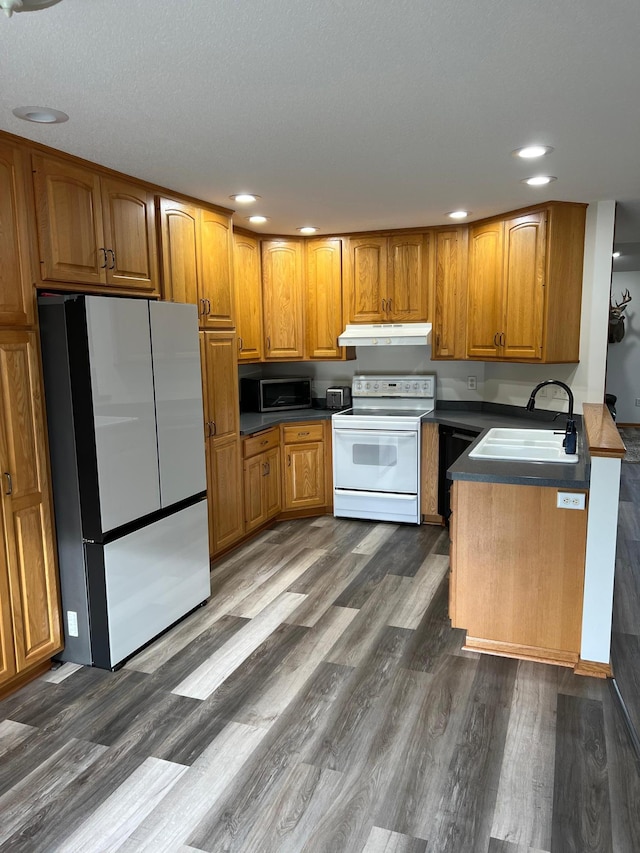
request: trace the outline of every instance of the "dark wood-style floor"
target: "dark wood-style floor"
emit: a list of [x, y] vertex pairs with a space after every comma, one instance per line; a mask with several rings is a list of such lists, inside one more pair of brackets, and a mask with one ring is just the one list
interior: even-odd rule
[[258, 851], [365, 853], [588, 853], [637, 853], [640, 849], [640, 781], [623, 724], [605, 681], [577, 677], [565, 669], [461, 652], [462, 632], [451, 630], [447, 616], [447, 534], [439, 529], [324, 518], [279, 524], [214, 568], [212, 601], [113, 674], [66, 664], [0, 703], [0, 849], [10, 851]]
[[640, 738], [640, 465], [622, 462], [616, 564], [612, 641], [612, 657], [615, 677], [636, 731]]

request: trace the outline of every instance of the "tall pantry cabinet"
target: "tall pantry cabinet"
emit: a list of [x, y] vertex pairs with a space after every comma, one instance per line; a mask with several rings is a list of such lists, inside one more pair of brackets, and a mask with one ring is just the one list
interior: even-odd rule
[[40, 376], [38, 339], [35, 324], [35, 294], [32, 289], [28, 256], [23, 153], [16, 145], [0, 142], [0, 329], [0, 695], [16, 686], [33, 672], [46, 666], [50, 657], [62, 648], [61, 627], [43, 398]]

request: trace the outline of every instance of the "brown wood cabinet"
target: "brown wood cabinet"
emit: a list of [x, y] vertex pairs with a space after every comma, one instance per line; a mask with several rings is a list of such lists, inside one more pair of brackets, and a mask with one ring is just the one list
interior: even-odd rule
[[265, 359], [303, 359], [305, 354], [304, 310], [303, 246], [301, 240], [271, 240], [262, 242], [262, 258]]
[[236, 326], [238, 338], [238, 362], [260, 361], [263, 357], [263, 325], [260, 244], [258, 239], [244, 234], [234, 233], [234, 281]]
[[438, 512], [439, 449], [439, 425], [435, 423], [423, 423], [421, 429], [421, 506], [420, 510], [423, 522], [441, 524], [443, 519]]
[[472, 226], [470, 230], [467, 341], [467, 357], [476, 359], [533, 362], [578, 362], [585, 211], [584, 205], [557, 203], [528, 213]]
[[0, 471], [2, 478], [2, 493], [0, 499], [0, 665], [0, 685], [6, 686], [11, 679], [47, 661], [62, 648], [59, 600], [42, 396], [36, 336], [33, 331], [0, 331]]
[[61, 282], [103, 286], [155, 294], [159, 292], [158, 284], [154, 202], [152, 193], [137, 184], [107, 177], [70, 162], [36, 154], [32, 157], [39, 253], [39, 277], [42, 282]]
[[29, 236], [25, 199], [25, 188], [22, 151], [16, 146], [0, 141], [0, 326], [28, 326], [34, 323], [34, 295], [30, 272], [28, 246]]
[[282, 425], [283, 470], [284, 486], [284, 509], [289, 510], [323, 506], [327, 504], [326, 493], [325, 444], [323, 422], [304, 422], [297, 424]]
[[432, 305], [432, 359], [464, 359], [466, 354], [465, 328], [466, 324], [467, 252], [467, 229], [461, 229], [436, 231], [434, 237], [435, 266]]
[[348, 239], [348, 260], [345, 271], [344, 312], [346, 323], [406, 322], [427, 321], [429, 312], [428, 299], [430, 233], [415, 232], [407, 234], [397, 233], [390, 236], [359, 236]]
[[313, 360], [342, 358], [345, 350], [338, 345], [337, 339], [344, 329], [342, 317], [342, 241], [338, 238], [309, 240], [305, 245], [306, 263], [306, 299], [305, 306], [306, 352], [308, 358]]
[[244, 525], [241, 448], [239, 434], [239, 417], [237, 363], [237, 345], [235, 331], [209, 331], [200, 333], [204, 412], [204, 431], [207, 461], [207, 488], [209, 507], [210, 533], [210, 551], [212, 555], [224, 550], [244, 535]]
[[577, 664], [580, 648], [587, 520], [587, 511], [557, 508], [557, 488], [460, 481], [454, 481], [452, 494], [450, 613], [453, 625], [467, 630], [467, 647], [518, 657], [569, 664]]
[[244, 440], [244, 484], [245, 532], [249, 533], [267, 522], [281, 511], [281, 493], [280, 432], [278, 426]]
[[176, 200], [164, 198], [159, 200], [163, 280], [163, 298], [168, 301], [186, 302], [198, 305], [199, 323], [201, 329], [232, 329], [235, 323], [233, 299], [232, 262], [232, 239], [230, 218], [225, 215]]

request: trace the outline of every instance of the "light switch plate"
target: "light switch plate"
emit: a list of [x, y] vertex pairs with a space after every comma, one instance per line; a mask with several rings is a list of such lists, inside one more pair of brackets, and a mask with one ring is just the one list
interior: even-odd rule
[[560, 492], [557, 493], [557, 508], [570, 509], [584, 510], [586, 505], [584, 493]]

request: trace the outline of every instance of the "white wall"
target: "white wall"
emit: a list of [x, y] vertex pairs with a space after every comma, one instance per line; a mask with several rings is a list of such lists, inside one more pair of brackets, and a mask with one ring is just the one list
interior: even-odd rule
[[609, 345], [608, 352], [606, 383], [607, 393], [615, 394], [618, 398], [616, 405], [618, 423], [640, 423], [640, 407], [635, 407], [635, 400], [640, 397], [640, 271], [614, 273], [612, 279], [612, 294], [614, 301], [620, 302], [623, 290], [628, 289], [633, 300], [625, 310], [625, 337], [621, 342]]
[[[544, 379], [553, 378], [562, 380], [570, 386], [574, 394], [576, 412], [581, 412], [583, 402], [603, 402], [607, 353], [607, 335], [615, 206], [615, 201], [602, 201], [589, 205], [587, 210], [581, 318], [580, 364], [529, 365], [486, 363], [484, 400], [525, 406], [533, 386]], [[539, 400], [539, 408], [561, 408], [561, 400], [548, 398]]]

